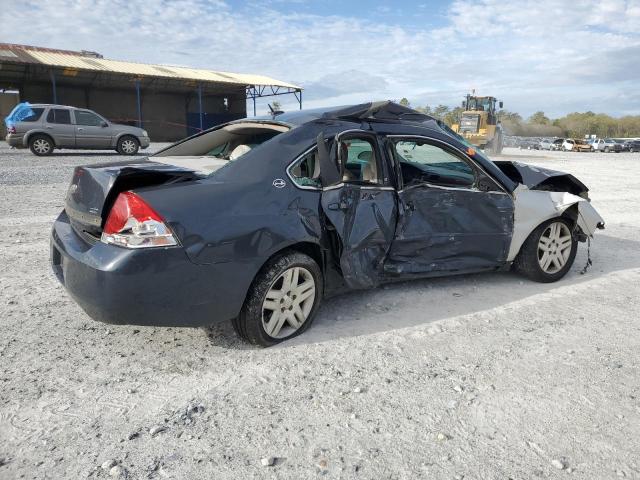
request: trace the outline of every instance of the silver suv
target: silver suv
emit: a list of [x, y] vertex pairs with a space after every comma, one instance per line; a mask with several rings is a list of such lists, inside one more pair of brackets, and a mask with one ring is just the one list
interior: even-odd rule
[[137, 127], [112, 123], [91, 110], [59, 105], [37, 104], [31, 104], [31, 109], [34, 113], [9, 127], [6, 140], [9, 145], [15, 147], [28, 147], [35, 155], [42, 156], [51, 154], [54, 148], [77, 149], [114, 149], [119, 153], [125, 155], [135, 155], [140, 148], [147, 148], [151, 142], [146, 131]]

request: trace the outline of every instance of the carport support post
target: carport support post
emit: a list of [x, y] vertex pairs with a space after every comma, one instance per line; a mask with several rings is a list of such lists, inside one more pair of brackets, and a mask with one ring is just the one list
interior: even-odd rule
[[256, 97], [254, 96], [252, 97], [253, 101], [253, 116], [255, 117], [257, 115], [256, 104]]
[[200, 131], [203, 131], [203, 118], [202, 97], [202, 88], [201, 84], [198, 84], [198, 95], [199, 115], [199, 119]]
[[57, 104], [57, 92], [55, 75], [52, 69], [50, 72], [50, 77], [52, 84], [53, 104]]
[[136, 79], [135, 83], [136, 89], [137, 111], [137, 123], [139, 128], [142, 128], [141, 106], [140, 82], [141, 81], [137, 80]]
[[302, 90], [300, 90], [299, 93], [299, 109], [302, 110]]

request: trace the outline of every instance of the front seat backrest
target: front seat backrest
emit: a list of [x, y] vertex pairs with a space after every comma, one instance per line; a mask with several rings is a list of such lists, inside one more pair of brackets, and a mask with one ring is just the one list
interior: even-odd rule
[[243, 144], [239, 144], [241, 145], [236, 146], [229, 155], [229, 160], [234, 160], [247, 153], [251, 150], [250, 146]]

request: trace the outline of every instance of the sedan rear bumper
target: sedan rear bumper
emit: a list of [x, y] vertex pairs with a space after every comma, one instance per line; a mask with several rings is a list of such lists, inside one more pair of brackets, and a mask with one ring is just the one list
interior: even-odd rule
[[71, 226], [67, 214], [63, 211], [54, 224], [51, 236], [51, 262], [54, 273], [69, 293], [88, 315], [95, 320], [112, 324], [167, 326], [203, 326], [230, 319], [238, 315], [244, 299], [244, 293], [239, 293], [240, 288], [228, 266], [208, 265], [197, 265], [190, 261], [182, 247], [156, 248], [133, 250], [105, 244], [101, 242], [89, 243], [79, 236]]

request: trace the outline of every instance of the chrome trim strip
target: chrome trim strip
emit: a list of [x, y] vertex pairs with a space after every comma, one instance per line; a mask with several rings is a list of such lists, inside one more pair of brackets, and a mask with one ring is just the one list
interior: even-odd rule
[[322, 188], [321, 190], [324, 191], [328, 191], [344, 187], [344, 182], [342, 182], [331, 186]]

